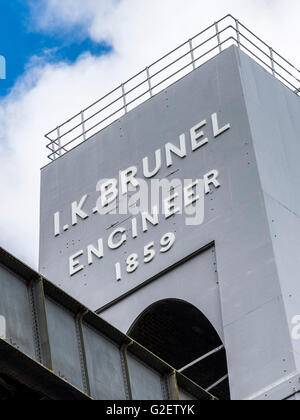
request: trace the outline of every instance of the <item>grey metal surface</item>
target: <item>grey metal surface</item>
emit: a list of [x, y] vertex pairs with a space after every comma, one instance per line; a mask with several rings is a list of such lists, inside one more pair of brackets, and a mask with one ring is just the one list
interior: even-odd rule
[[[240, 237], [238, 228], [232, 232], [231, 225], [223, 225], [223, 218], [230, 214], [232, 205], [234, 212], [250, 199], [246, 190], [250, 188], [258, 195], [259, 181], [255, 165], [249, 166], [246, 153], [254, 160], [254, 153], [251, 148], [249, 127], [240, 84], [235, 83], [240, 78], [233, 48], [224, 52], [162, 93], [154, 97], [96, 136], [42, 170], [41, 201], [40, 272], [94, 311], [134, 289], [195, 252], [224, 237], [227, 230], [237, 237], [237, 242], [233, 241], [231, 246], [239, 246]], [[160, 176], [170, 179], [197, 179], [214, 169], [219, 169], [222, 188], [214, 190], [205, 199], [205, 223], [200, 227], [186, 226], [184, 218], [180, 216], [166, 220], [160, 217], [159, 226], [149, 226], [149, 231], [134, 240], [129, 238], [126, 245], [114, 251], [109, 250], [105, 244], [105, 257], [88, 267], [86, 257], [86, 248], [89, 243], [96, 246], [98, 238], [103, 237], [105, 242], [114, 229], [112, 226], [122, 226], [130, 233], [130, 217], [110, 214], [102, 216], [92, 211], [99, 194], [96, 190], [98, 179], [118, 177], [118, 172], [134, 164], [141, 174], [141, 161], [146, 156], [151, 156], [156, 149], [161, 148], [168, 140], [177, 144], [182, 131], [188, 134], [190, 127], [219, 110], [220, 125], [230, 121], [232, 129], [217, 139], [213, 138], [211, 124], [206, 129], [211, 142], [206, 147], [189, 154], [185, 159], [175, 158], [173, 168], [162, 167]], [[146, 244], [153, 241], [158, 245], [162, 235], [168, 232], [175, 232], [177, 240], [171, 251], [166, 254], [159, 254], [152, 264], [144, 265], [130, 276], [125, 276], [121, 282], [115, 281], [114, 267], [116, 262], [122, 261], [133, 252], [141, 252]], [[89, 197], [84, 208], [90, 217], [71, 227], [71, 202], [80, 200], [87, 192]], [[85, 253], [80, 260], [86, 269], [71, 278], [69, 274], [69, 257], [82, 249]], [[54, 238], [53, 230], [53, 214], [61, 210], [61, 224], [70, 226], [69, 230]], [[250, 141], [241, 140], [241, 134]], [[260, 206], [259, 211], [265, 210]], [[139, 233], [141, 228], [139, 219]]]
[[28, 303], [29, 294], [28, 293], [28, 287], [26, 283], [23, 279], [16, 276], [4, 267], [0, 266], [1, 287], [0, 314], [3, 316], [9, 312], [10, 316], [6, 321], [6, 334], [9, 338], [9, 343], [15, 346], [30, 357], [35, 357], [35, 348], [32, 324], [32, 314], [30, 305]]
[[53, 370], [58, 373], [58, 375], [74, 385], [79, 389], [84, 390], [83, 383], [80, 358], [78, 341], [76, 331], [75, 317], [74, 313], [70, 312], [65, 308], [53, 300], [46, 297], [46, 310], [48, 325], [48, 331], [51, 350], [52, 366]]
[[99, 331], [84, 323], [84, 337], [87, 361], [90, 374], [91, 395], [95, 398], [101, 395], [101, 399], [120, 400], [126, 400], [126, 389], [124, 386], [124, 381], [122, 363], [119, 346], [109, 340], [99, 339]]
[[[300, 313], [300, 290], [299, 283], [300, 261], [299, 255], [300, 243], [300, 196], [299, 192], [300, 172], [300, 143], [299, 139], [300, 127], [300, 121], [299, 117], [300, 109], [299, 99], [293, 95], [283, 86], [274, 82], [273, 78], [268, 76], [257, 70], [255, 64], [251, 62], [249, 66], [241, 65], [241, 73], [256, 155], [271, 236], [278, 273], [281, 279], [282, 299], [285, 309], [288, 322], [292, 329], [292, 319]], [[293, 340], [293, 349], [298, 370], [300, 370], [300, 340]], [[240, 60], [245, 61], [243, 55]]]
[[[128, 360], [128, 366], [130, 374], [130, 378], [132, 387], [132, 396], [134, 400], [163, 400], [168, 398], [164, 393], [163, 387], [161, 382], [163, 378], [158, 374], [147, 368], [138, 360], [134, 357], [129, 355]], [[146, 389], [148, 392], [142, 391]]]
[[[297, 162], [299, 155], [299, 98], [279, 81], [235, 47], [230, 47], [217, 56], [73, 150], [42, 169], [40, 271], [94, 311], [100, 308], [101, 316], [124, 332], [128, 331], [132, 324], [147, 307], [161, 299], [174, 298], [190, 302], [207, 317], [218, 332], [226, 348], [232, 399], [260, 399], [285, 398], [299, 389], [299, 343], [291, 338], [291, 316], [296, 314], [300, 305], [300, 292], [296, 277], [299, 272], [299, 208], [298, 185], [300, 177]], [[219, 170], [221, 187], [210, 192], [205, 199], [205, 222], [199, 227], [187, 227], [182, 216], [160, 221], [159, 226], [151, 227], [147, 233], [127, 241], [126, 245], [113, 252], [105, 248], [105, 257], [91, 266], [87, 264], [86, 255], [80, 258], [85, 270], [70, 278], [68, 270], [68, 258], [91, 243], [95, 246], [98, 238], [109, 235], [117, 223], [130, 233], [130, 219], [108, 214], [104, 217], [92, 213], [93, 205], [98, 197], [95, 186], [99, 179], [116, 177], [119, 171], [135, 164], [141, 174], [141, 161], [169, 141], [178, 144], [178, 138], [183, 132], [188, 136], [189, 128], [217, 112], [220, 124], [231, 123], [231, 129], [215, 139], [210, 125], [204, 130], [210, 141], [206, 146], [182, 159], [176, 157], [172, 168], [163, 167], [158, 176], [183, 179], [197, 179], [213, 169]], [[121, 282], [115, 281], [114, 264], [134, 252], [142, 252], [144, 246], [151, 241], [157, 243], [165, 232], [175, 232], [177, 240], [169, 254], [157, 256], [154, 263], [142, 266], [133, 274], [124, 277]], [[84, 208], [90, 216], [55, 239], [53, 231], [53, 214], [60, 210], [63, 225], [70, 222], [70, 202], [79, 201], [86, 193], [90, 195]]]
[[300, 90], [300, 73], [298, 69], [279, 54], [233, 16], [227, 15], [166, 55], [91, 105], [44, 136], [49, 140], [47, 147], [51, 152], [47, 157], [51, 160], [55, 160], [95, 134], [140, 104], [163, 90], [230, 46], [235, 45], [257, 62], [265, 69], [281, 81], [299, 96]]
[[[0, 248], [0, 316], [5, 320], [6, 328], [1, 334], [0, 345], [0, 373], [17, 380], [50, 399], [88, 399], [101, 400], [148, 399], [167, 400], [173, 396], [169, 391], [169, 380], [173, 378], [175, 388], [182, 387], [185, 399], [187, 394], [196, 399], [213, 399], [213, 396], [177, 372], [170, 366], [110, 325], [35, 272], [24, 265]], [[122, 349], [129, 346], [125, 355]], [[123, 363], [127, 364], [128, 372], [124, 368]], [[43, 300], [44, 305], [39, 304]]]

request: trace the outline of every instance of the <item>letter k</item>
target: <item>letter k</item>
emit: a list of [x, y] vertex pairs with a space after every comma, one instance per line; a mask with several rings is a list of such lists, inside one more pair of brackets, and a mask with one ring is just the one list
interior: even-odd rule
[[72, 225], [75, 226], [78, 222], [78, 217], [79, 217], [84, 220], [85, 219], [89, 218], [88, 214], [83, 211], [82, 208], [84, 205], [88, 197], [88, 195], [86, 195], [82, 197], [79, 203], [79, 205], [76, 201], [72, 203]]

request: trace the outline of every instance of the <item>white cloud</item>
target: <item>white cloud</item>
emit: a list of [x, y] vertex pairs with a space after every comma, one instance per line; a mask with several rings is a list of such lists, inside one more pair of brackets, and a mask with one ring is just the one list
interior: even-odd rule
[[288, 0], [288, 6], [285, 0], [213, 0], [209, 2], [200, 0], [87, 0], [83, 2], [79, 0], [44, 0], [47, 5], [44, 9], [43, 19], [39, 18], [39, 22], [43, 22], [43, 29], [50, 29], [82, 23], [93, 39], [98, 41], [105, 40], [111, 41], [118, 52], [128, 54], [136, 59], [140, 55], [147, 60], [151, 60], [187, 38], [192, 36], [208, 25], [228, 13], [233, 14], [247, 25], [249, 25], [276, 47], [289, 54], [292, 58], [295, 53], [294, 49], [299, 35], [298, 15], [300, 10], [299, 0]]
[[43, 7], [32, 10], [37, 30], [50, 32], [81, 27], [88, 33], [93, 40], [100, 42], [104, 40], [112, 44], [114, 52], [108, 56], [97, 58], [87, 54], [71, 65], [63, 63], [49, 65], [43, 60], [34, 59], [25, 76], [20, 79], [11, 94], [1, 103], [0, 112], [0, 190], [1, 194], [0, 217], [0, 229], [1, 245], [18, 256], [36, 267], [37, 263], [38, 245], [39, 169], [45, 162], [46, 149], [43, 134], [90, 103], [131, 75], [227, 13], [234, 14], [295, 63], [300, 61], [296, 54], [299, 35], [298, 17], [300, 9], [299, 0], [289, 0], [288, 8], [285, 0], [212, 0], [208, 1], [199, 0], [89, 0], [44, 0]]

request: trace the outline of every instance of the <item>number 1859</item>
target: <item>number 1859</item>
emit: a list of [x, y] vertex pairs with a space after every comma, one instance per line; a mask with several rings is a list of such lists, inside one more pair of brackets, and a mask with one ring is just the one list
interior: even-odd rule
[[[173, 246], [175, 243], [176, 238], [174, 233], [167, 233], [161, 238], [160, 243], [159, 252], [164, 253], [168, 252]], [[126, 261], [126, 271], [129, 275], [133, 273], [139, 268], [141, 261], [139, 255], [136, 253], [132, 253], [134, 254], [129, 255]], [[142, 263], [148, 264], [152, 262], [156, 256], [158, 250], [156, 249], [155, 242], [151, 242], [144, 247], [144, 253]], [[115, 268], [116, 280], [121, 282], [122, 278], [122, 266], [120, 262], [115, 264]]]

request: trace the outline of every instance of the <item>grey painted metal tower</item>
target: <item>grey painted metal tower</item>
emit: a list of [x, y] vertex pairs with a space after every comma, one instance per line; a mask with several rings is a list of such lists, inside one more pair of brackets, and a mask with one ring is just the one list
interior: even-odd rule
[[[41, 203], [40, 268], [42, 274], [123, 332], [128, 332], [137, 340], [205, 388], [220, 397], [233, 399], [279, 399], [294, 398], [300, 390], [300, 341], [295, 334], [295, 327], [300, 311], [300, 225], [299, 166], [300, 148], [299, 135], [300, 129], [299, 74], [269, 47], [265, 53], [257, 40], [252, 42], [245, 27], [229, 16], [201, 34], [196, 48], [197, 37], [183, 46], [188, 48], [162, 63], [160, 72], [152, 66], [124, 85], [109, 98], [80, 114], [59, 129], [49, 145], [52, 162], [42, 170]], [[153, 179], [178, 180], [164, 199], [169, 203], [168, 214], [153, 211], [156, 201], [149, 212], [143, 212], [128, 185], [135, 186], [140, 178], [148, 187]], [[174, 193], [179, 195], [180, 185], [184, 185], [182, 202], [185, 210], [190, 206], [190, 198], [204, 206], [204, 218], [192, 225], [186, 224], [186, 214], [177, 214]], [[196, 196], [191, 186], [194, 180], [204, 183], [204, 201]], [[119, 201], [100, 201], [109, 184], [111, 196], [115, 193]], [[203, 52], [202, 35], [217, 41]], [[137, 86], [133, 97], [132, 80]], [[162, 73], [171, 68], [168, 78]], [[126, 212], [122, 215], [120, 210], [125, 204]], [[211, 38], [209, 30], [216, 30]]]

